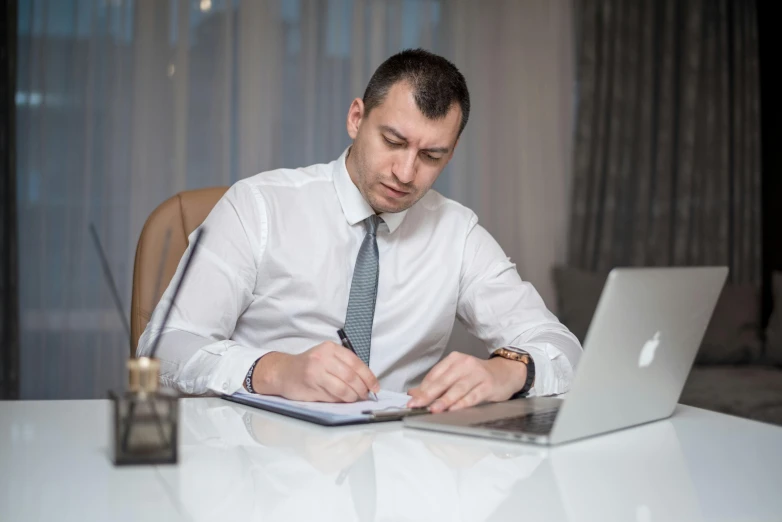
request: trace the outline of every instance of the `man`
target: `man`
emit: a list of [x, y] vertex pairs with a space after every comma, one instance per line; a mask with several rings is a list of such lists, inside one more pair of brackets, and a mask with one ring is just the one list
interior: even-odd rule
[[[567, 392], [581, 349], [577, 339], [549, 312], [531, 284], [524, 282], [494, 239], [478, 224], [474, 212], [429, 190], [450, 159], [468, 119], [470, 104], [465, 79], [451, 62], [423, 50], [407, 50], [387, 59], [372, 76], [362, 99], [354, 99], [348, 111], [347, 130], [354, 143], [337, 161], [294, 170], [282, 169], [262, 173], [235, 183], [204, 221], [205, 235], [160, 342], [163, 382], [189, 393], [232, 393], [240, 389], [305, 401], [348, 402], [366, 399], [369, 391], [384, 389], [409, 392], [411, 407], [429, 406], [433, 412], [459, 409], [487, 401], [503, 401], [520, 394], [545, 395]], [[485, 344], [493, 356], [486, 360], [454, 352], [441, 361], [456, 317]], [[138, 354], [148, 354], [171, 291], [169, 287], [139, 343]], [[342, 347], [336, 332], [343, 326], [357, 353]]]

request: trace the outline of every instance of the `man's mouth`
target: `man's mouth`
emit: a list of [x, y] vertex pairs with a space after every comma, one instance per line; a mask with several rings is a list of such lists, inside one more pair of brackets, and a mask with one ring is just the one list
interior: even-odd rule
[[397, 198], [401, 198], [409, 194], [409, 192], [396, 189], [385, 184], [381, 182], [382, 187], [383, 186], [389, 196]]

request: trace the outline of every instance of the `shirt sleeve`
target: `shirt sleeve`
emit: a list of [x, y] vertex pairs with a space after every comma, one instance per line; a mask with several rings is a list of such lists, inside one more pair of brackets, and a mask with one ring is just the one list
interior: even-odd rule
[[243, 386], [244, 377], [253, 363], [270, 351], [256, 346], [244, 346], [231, 339], [238, 319], [251, 303], [259, 264], [264, 250], [267, 234], [267, 221], [266, 208], [261, 194], [240, 180], [221, 198], [202, 225], [203, 235], [165, 329], [160, 331], [162, 320], [191, 248], [184, 255], [169, 286], [163, 295], [139, 341], [138, 354], [149, 356], [157, 334], [162, 334], [156, 356], [161, 360], [161, 382], [189, 394], [201, 394], [212, 392], [219, 394], [232, 394]]
[[460, 277], [460, 286], [457, 307], [457, 316], [470, 333], [483, 341], [491, 353], [500, 348], [523, 350], [529, 353], [535, 364], [535, 382], [529, 394], [533, 396], [562, 394], [569, 390], [575, 368], [582, 352], [579, 341], [546, 307], [542, 299], [531, 283], [522, 281], [515, 266], [505, 254], [494, 238], [473, 218], [466, 239]]

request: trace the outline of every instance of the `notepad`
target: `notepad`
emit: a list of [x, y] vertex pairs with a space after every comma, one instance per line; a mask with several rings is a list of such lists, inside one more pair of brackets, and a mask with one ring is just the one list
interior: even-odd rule
[[362, 401], [351, 403], [332, 403], [295, 401], [275, 396], [252, 394], [243, 391], [239, 391], [231, 395], [226, 395], [222, 397], [231, 401], [308, 421], [331, 426], [369, 422], [373, 421], [373, 415], [362, 412], [384, 412], [405, 409], [407, 404], [411, 397], [409, 395], [385, 390], [381, 390], [377, 395], [379, 401]]

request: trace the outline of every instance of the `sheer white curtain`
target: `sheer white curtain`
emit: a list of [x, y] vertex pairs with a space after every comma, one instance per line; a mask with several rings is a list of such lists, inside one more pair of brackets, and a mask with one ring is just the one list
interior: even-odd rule
[[[570, 0], [477, 1], [448, 2], [447, 44], [443, 51], [464, 73], [470, 90], [472, 107], [470, 120], [447, 173], [438, 187], [444, 194], [465, 204], [476, 212], [482, 224], [496, 238], [507, 254], [516, 264], [522, 278], [532, 282], [553, 311], [555, 298], [550, 272], [552, 265], [565, 261], [571, 160], [574, 77], [572, 13]], [[485, 355], [485, 350], [459, 326], [451, 339], [451, 348]]]
[[[564, 259], [571, 141], [572, 86], [571, 9], [569, 0], [492, 1], [442, 0], [19, 0], [19, 61], [17, 101], [22, 340], [22, 396], [26, 398], [102, 397], [108, 388], [122, 386], [128, 347], [86, 230], [91, 221], [99, 229], [128, 314], [134, 247], [145, 218], [163, 200], [184, 189], [230, 183], [263, 170], [331, 161], [350, 143], [344, 129], [346, 110], [352, 98], [360, 96], [374, 68], [399, 49], [422, 46], [450, 58], [465, 73], [474, 103], [471, 118], [453, 161], [435, 187], [472, 208], [517, 264], [523, 277], [532, 281], [553, 306], [549, 266]], [[476, 350], [463, 331], [457, 328], [452, 345], [461, 349]]]

